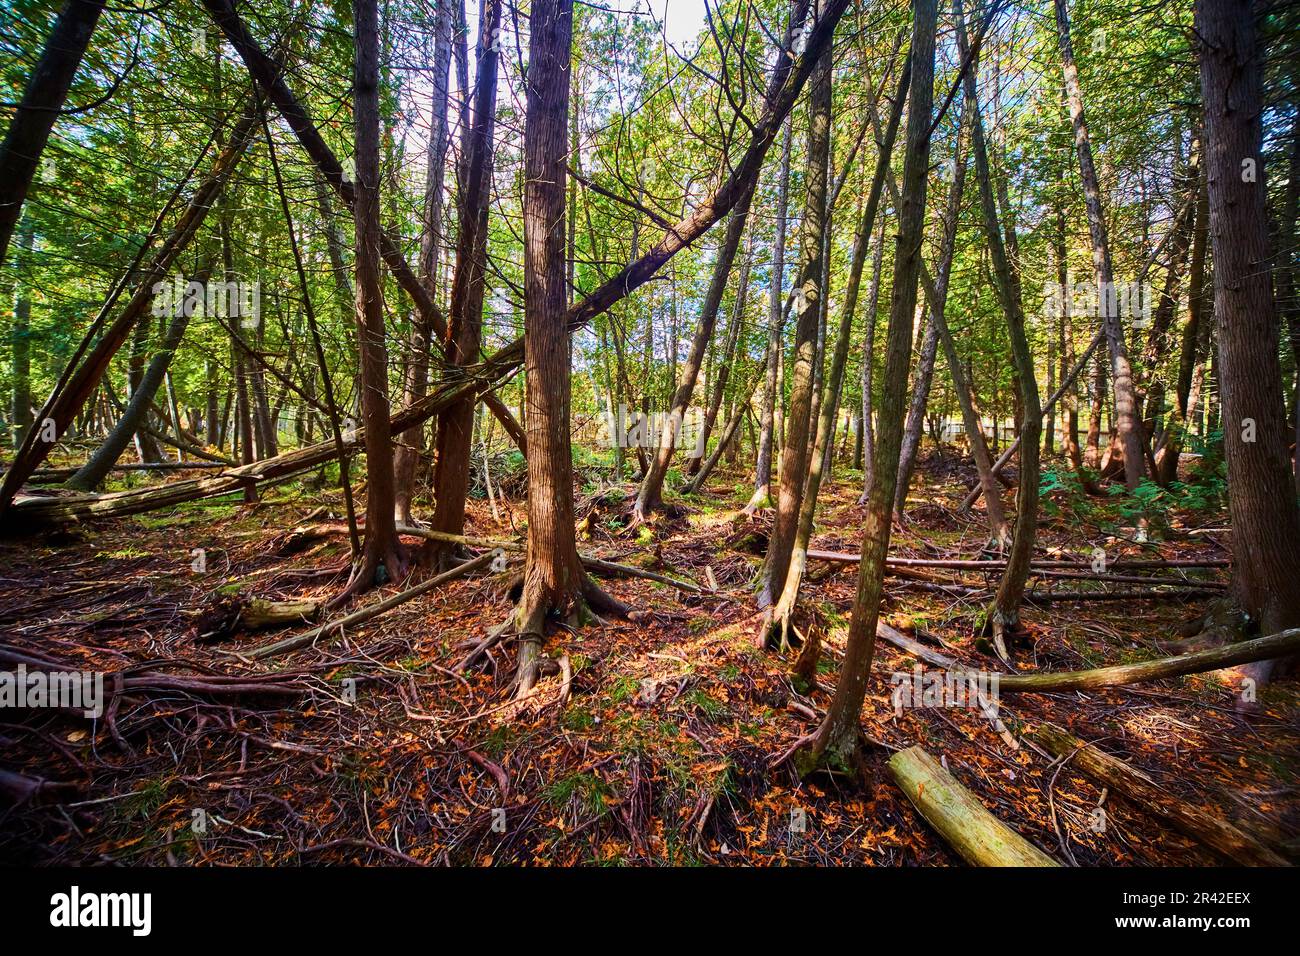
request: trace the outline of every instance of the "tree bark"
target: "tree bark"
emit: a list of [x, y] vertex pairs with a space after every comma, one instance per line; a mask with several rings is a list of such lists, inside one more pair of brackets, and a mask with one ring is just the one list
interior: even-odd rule
[[1261, 69], [1255, 34], [1255, 5], [1249, 0], [1198, 0], [1195, 9], [1195, 26], [1202, 41], [1200, 71], [1205, 120], [1210, 237], [1213, 244], [1215, 312], [1218, 336], [1218, 377], [1228, 475], [1228, 494], [1233, 536], [1233, 592], [1242, 607], [1266, 634], [1300, 624], [1300, 520], [1285, 439], [1284, 403], [1278, 357], [1278, 322], [1266, 263], [1270, 262], [1263, 169]]
[[354, 111], [356, 184], [354, 201], [356, 318], [360, 361], [361, 403], [367, 460], [367, 499], [364, 547], [351, 582], [337, 600], [342, 600], [353, 592], [399, 578], [405, 571], [405, 559], [396, 531], [394, 481], [387, 372], [388, 354], [385, 340], [384, 305], [381, 276], [380, 173], [379, 24], [377, 0], [353, 0], [355, 30]]
[[[435, 12], [429, 140], [426, 157], [426, 184], [418, 267], [420, 278], [432, 298], [437, 302], [437, 282], [442, 242], [443, 194], [448, 133], [448, 85], [451, 50], [451, 4], [439, 1]], [[394, 437], [397, 443], [394, 466], [396, 520], [403, 524], [411, 524], [411, 502], [414, 494], [418, 464], [425, 447], [425, 430], [422, 426]], [[409, 405], [424, 397], [428, 390], [430, 353], [434, 331], [426, 313], [416, 310], [412, 320], [403, 404]], [[495, 94], [495, 71], [492, 88]]]
[[541, 650], [548, 615], [556, 614], [579, 622], [589, 606], [597, 612], [626, 613], [626, 608], [601, 590], [586, 576], [577, 552], [574, 516], [570, 416], [571, 380], [569, 331], [565, 324], [567, 295], [564, 228], [568, 108], [573, 0], [533, 0], [529, 18], [530, 39], [524, 157], [525, 167], [525, 349], [528, 456], [528, 532], [526, 569], [516, 619], [519, 642], [516, 688], [520, 697], [532, 692], [541, 672]]

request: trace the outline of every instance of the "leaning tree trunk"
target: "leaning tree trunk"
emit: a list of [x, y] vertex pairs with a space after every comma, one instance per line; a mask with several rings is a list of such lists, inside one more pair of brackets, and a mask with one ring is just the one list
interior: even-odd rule
[[[1284, 402], [1278, 354], [1278, 326], [1268, 270], [1261, 265], [1270, 261], [1263, 171], [1261, 71], [1255, 33], [1255, 5], [1249, 0], [1197, 0], [1194, 20], [1201, 43], [1200, 70], [1205, 120], [1210, 237], [1213, 245], [1215, 313], [1218, 336], [1218, 374], [1233, 537], [1232, 594], [1265, 634], [1300, 625], [1300, 524], [1285, 437]], [[1272, 667], [1265, 665], [1258, 676], [1267, 677]]]
[[917, 288], [924, 223], [930, 150], [937, 12], [935, 0], [914, 0], [911, 54], [912, 76], [909, 94], [906, 148], [888, 332], [885, 377], [882, 389], [874, 479], [865, 513], [861, 563], [846, 650], [832, 702], [824, 719], [796, 756], [796, 767], [805, 774], [824, 764], [836, 769], [858, 766], [861, 711], [874, 653], [874, 641], [883, 587], [884, 566], [891, 530], [891, 511], [895, 490]]
[[625, 613], [627, 608], [600, 590], [586, 575], [577, 553], [574, 515], [570, 417], [571, 386], [570, 333], [565, 323], [567, 298], [564, 230], [569, 82], [573, 0], [534, 0], [529, 17], [530, 46], [524, 145], [525, 181], [524, 217], [526, 420], [528, 446], [528, 531], [526, 569], [516, 617], [519, 642], [516, 690], [521, 697], [532, 692], [541, 674], [541, 651], [547, 617], [554, 613], [578, 622], [588, 607], [598, 612]]
[[[479, 36], [473, 120], [462, 139], [463, 170], [458, 207], [460, 230], [457, 243], [457, 259], [452, 283], [446, 355], [448, 374], [478, 362], [482, 336], [482, 317], [486, 281], [488, 234], [488, 209], [491, 197], [498, 61], [499, 53], [493, 38], [497, 35], [501, 9], [500, 0], [488, 0], [483, 4]], [[464, 530], [465, 506], [468, 494], [475, 399], [471, 396], [447, 409], [438, 419], [436, 437], [434, 530], [459, 536]], [[452, 546], [431, 541], [421, 558], [445, 571], [454, 555]]]
[[[158, 349], [132, 392], [128, 403], [117, 424], [100, 446], [87, 461], [66, 483], [67, 488], [80, 491], [91, 491], [99, 487], [136, 434], [145, 423], [152, 402], [170, 367], [173, 358], [188, 325], [194, 303], [187, 299], [173, 304], [173, 312]], [[201, 285], [206, 285], [212, 268], [205, 266], [193, 279]], [[180, 437], [179, 423], [173, 422], [175, 429]]]
[[1114, 281], [1114, 273], [1100, 186], [1094, 163], [1082, 96], [1071, 40], [1066, 0], [1054, 0], [1067, 99], [1069, 105], [1088, 220], [1098, 292], [1098, 303], [1110, 353], [1118, 434], [1123, 451], [1126, 483], [1130, 490], [1135, 489], [1146, 473], [1145, 441], [1137, 417], [1137, 400]]
[[68, 0], [56, 18], [41, 55], [31, 75], [0, 148], [0, 263], [6, 259], [10, 239], [19, 220], [23, 204], [55, 122], [60, 115], [70, 87], [104, 6], [104, 0]]
[[385, 340], [383, 291], [380, 271], [381, 253], [380, 199], [379, 30], [377, 0], [353, 0], [355, 27], [354, 108], [356, 182], [354, 207], [356, 315], [360, 359], [361, 403], [367, 460], [366, 535], [362, 555], [351, 581], [338, 600], [353, 592], [397, 578], [404, 572], [405, 560], [396, 531], [394, 507], [395, 497], [387, 374], [388, 354]]

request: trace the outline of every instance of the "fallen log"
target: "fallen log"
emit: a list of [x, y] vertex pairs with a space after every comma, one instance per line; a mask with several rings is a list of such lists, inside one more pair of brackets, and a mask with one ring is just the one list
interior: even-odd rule
[[274, 601], [260, 598], [253, 598], [240, 611], [240, 622], [249, 629], [267, 629], [286, 626], [292, 624], [309, 622], [318, 615], [321, 609], [321, 602], [309, 600]]
[[998, 693], [1040, 692], [1089, 689], [1126, 685], [1164, 678], [1218, 670], [1238, 665], [1300, 653], [1300, 628], [1293, 628], [1271, 635], [1191, 653], [1136, 663], [1078, 671], [1035, 674], [998, 674]]
[[1169, 823], [1183, 833], [1235, 863], [1250, 866], [1290, 866], [1285, 859], [1230, 823], [1189, 803], [1175, 798], [1142, 771], [1059, 729], [1044, 726], [1028, 735], [1055, 756], [1063, 758], [1073, 755], [1072, 767], [1127, 798], [1136, 807]]
[[237, 655], [250, 660], [260, 660], [286, 653], [311, 645], [326, 637], [326, 644], [345, 628], [365, 622], [455, 579], [487, 565], [493, 558], [493, 553], [486, 553], [395, 595], [301, 634]]
[[[899, 567], [969, 569], [994, 571], [1004, 569], [1007, 561], [996, 559], [938, 559], [886, 557], [886, 567]], [[1121, 570], [1179, 568], [1219, 568], [1228, 567], [1230, 562], [1225, 559], [1120, 560], [1107, 563], [1107, 569]], [[861, 554], [809, 549], [807, 553], [809, 558], [835, 563], [852, 564], [860, 563]], [[1031, 562], [1031, 569], [1086, 569], [1090, 567], [1089, 562], [1080, 560], [1048, 559], [1036, 559]]]
[[887, 764], [892, 778], [921, 815], [966, 862], [974, 866], [1016, 866], [1047, 867], [1060, 866], [1056, 861], [997, 818], [968, 790], [931, 755], [918, 745], [894, 754]]

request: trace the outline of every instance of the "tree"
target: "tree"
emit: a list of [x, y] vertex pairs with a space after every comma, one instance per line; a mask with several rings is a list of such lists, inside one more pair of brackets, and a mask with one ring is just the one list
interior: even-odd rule
[[[437, 285], [443, 234], [443, 194], [448, 133], [448, 80], [451, 55], [452, 5], [446, 0], [438, 0], [435, 11], [429, 139], [426, 157], [426, 183], [419, 258], [419, 275], [431, 297], [437, 300]], [[405, 370], [404, 404], [412, 404], [428, 393], [429, 363], [434, 330], [429, 313], [417, 309], [411, 324], [410, 353]], [[424, 446], [424, 427], [398, 435], [394, 466], [397, 520], [406, 525], [412, 521], [411, 504], [415, 489], [417, 468]], [[495, 52], [493, 58], [492, 95], [495, 100]], [[468, 139], [471, 134], [468, 128], [462, 134]]]
[[[493, 162], [493, 138], [495, 125], [500, 8], [500, 0], [488, 0], [483, 4], [479, 31], [473, 117], [462, 138], [462, 177], [458, 200], [459, 236], [451, 291], [448, 329], [444, 352], [449, 371], [474, 364], [479, 358], [482, 335], [482, 317], [487, 270], [488, 218]], [[438, 532], [462, 534], [468, 489], [475, 400], [472, 396], [454, 404], [438, 417], [434, 479], [436, 505], [431, 527]], [[433, 540], [423, 558], [444, 567], [454, 549]]]
[[354, 92], [355, 168], [355, 260], [356, 316], [360, 362], [361, 406], [365, 430], [368, 481], [364, 548], [351, 582], [337, 601], [358, 590], [398, 578], [404, 573], [406, 559], [397, 536], [395, 518], [395, 492], [387, 376], [388, 356], [385, 339], [384, 302], [380, 272], [381, 250], [380, 204], [379, 25], [377, 0], [354, 0], [355, 45]]
[[22, 207], [54, 124], [60, 115], [69, 90], [104, 6], [103, 0], [67, 0], [56, 19], [39, 60], [29, 79], [21, 101], [0, 145], [0, 263], [6, 259], [10, 239], [21, 215]]
[[1145, 441], [1138, 419], [1137, 400], [1116, 291], [1113, 262], [1100, 184], [1093, 158], [1091, 143], [1071, 40], [1066, 0], [1054, 0], [1065, 86], [1085, 200], [1097, 288], [1097, 302], [1110, 353], [1118, 434], [1123, 451], [1126, 482], [1130, 490], [1135, 489], [1146, 473]]
[[[811, 453], [814, 376], [814, 364], [818, 359], [818, 333], [822, 300], [826, 292], [823, 282], [825, 257], [831, 106], [831, 62], [828, 54], [819, 60], [811, 82], [807, 142], [806, 193], [800, 237], [800, 268], [795, 284], [795, 309], [797, 314], [794, 341], [794, 360], [780, 474], [780, 486], [775, 519], [760, 583], [758, 605], [764, 608], [774, 604], [785, 582], [796, 538], [799, 511]], [[764, 627], [761, 640], [768, 639]]]
[[937, 8], [935, 0], [914, 0], [910, 54], [912, 75], [909, 92], [905, 158], [886, 353], [885, 379], [882, 384], [873, 481], [865, 511], [862, 554], [844, 661], [830, 707], [816, 731], [802, 743], [795, 757], [797, 767], [804, 775], [823, 765], [835, 769], [860, 768], [860, 717], [873, 657], [885, 562], [891, 530], [891, 516], [901, 443], [907, 371], [910, 360], [913, 315], [916, 303], [930, 155]]
[[[1214, 308], [1218, 347], [1218, 369], [1233, 540], [1232, 595], [1262, 633], [1270, 634], [1300, 623], [1300, 517], [1292, 484], [1285, 436], [1284, 401], [1278, 357], [1279, 331], [1269, 274], [1262, 264], [1270, 261], [1263, 166], [1261, 72], [1255, 32], [1256, 5], [1250, 0], [1196, 0], [1195, 22], [1200, 41], [1200, 75], [1204, 108], [1210, 239], [1214, 258]], [[1266, 664], [1259, 672], [1267, 677], [1272, 664]]]
[[519, 642], [516, 690], [521, 699], [531, 693], [542, 672], [541, 650], [548, 616], [557, 615], [577, 624], [589, 611], [626, 615], [627, 607], [604, 592], [587, 576], [577, 555], [574, 516], [570, 415], [571, 387], [569, 330], [566, 325], [565, 201], [568, 110], [573, 0], [534, 0], [529, 17], [530, 43], [524, 142], [525, 174], [524, 200], [526, 424], [528, 445], [528, 528], [526, 569], [515, 619]]

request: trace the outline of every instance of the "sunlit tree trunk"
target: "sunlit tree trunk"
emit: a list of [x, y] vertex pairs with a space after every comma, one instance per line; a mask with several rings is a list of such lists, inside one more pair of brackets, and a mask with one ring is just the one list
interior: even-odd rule
[[1091, 238], [1093, 262], [1098, 289], [1098, 304], [1111, 358], [1117, 429], [1124, 456], [1126, 483], [1130, 489], [1135, 488], [1146, 474], [1145, 444], [1137, 417], [1137, 404], [1132, 370], [1127, 350], [1119, 305], [1115, 295], [1114, 272], [1100, 185], [1094, 162], [1079, 80], [1071, 42], [1066, 0], [1054, 0], [1067, 99], [1070, 111]]

